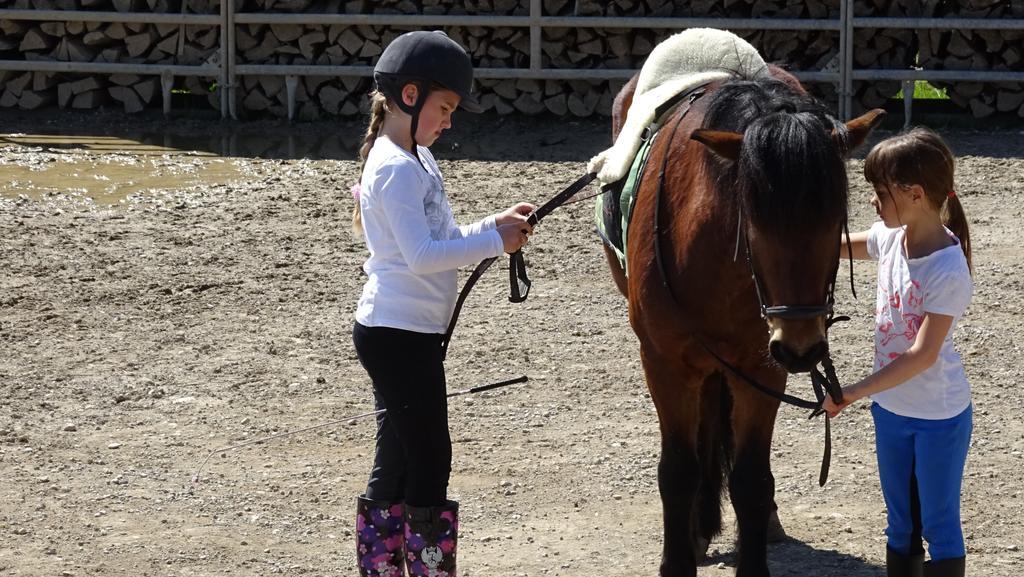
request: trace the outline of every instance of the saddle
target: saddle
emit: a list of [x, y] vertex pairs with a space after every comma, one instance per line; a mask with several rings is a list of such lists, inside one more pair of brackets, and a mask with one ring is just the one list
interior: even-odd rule
[[704, 94], [707, 84], [703, 84], [676, 95], [659, 109], [656, 114], [656, 120], [645, 129], [640, 138], [639, 148], [625, 177], [617, 181], [603, 185], [601, 194], [597, 198], [595, 205], [595, 221], [598, 233], [605, 245], [612, 249], [618, 259], [623, 271], [628, 275], [626, 264], [626, 244], [628, 229], [636, 199], [636, 192], [640, 186], [654, 140], [666, 120], [676, 114], [677, 110], [681, 108], [680, 114], [685, 115], [692, 103]]
[[640, 71], [634, 96], [624, 124], [612, 147], [598, 154], [588, 162], [587, 172], [596, 174], [602, 185], [602, 193], [598, 198], [595, 215], [599, 236], [617, 255], [623, 270], [627, 272], [625, 255], [629, 220], [635, 201], [634, 193], [642, 176], [651, 145], [663, 121], [695, 90], [712, 82], [732, 78], [753, 78], [768, 74], [767, 65], [754, 47], [729, 31], [695, 27], [673, 35], [656, 46]]

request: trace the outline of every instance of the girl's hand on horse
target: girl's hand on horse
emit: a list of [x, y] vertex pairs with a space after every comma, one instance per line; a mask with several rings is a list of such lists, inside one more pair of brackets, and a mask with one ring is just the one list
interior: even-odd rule
[[[529, 214], [536, 210], [535, 205], [528, 203], [518, 203], [504, 211], [495, 215], [495, 222], [497, 226], [520, 223], [525, 223]], [[532, 227], [530, 227], [529, 233], [532, 233]]]
[[520, 223], [503, 224], [496, 228], [502, 239], [504, 251], [509, 254], [515, 253], [517, 251], [528, 242], [528, 235], [532, 231], [532, 227], [524, 222]]

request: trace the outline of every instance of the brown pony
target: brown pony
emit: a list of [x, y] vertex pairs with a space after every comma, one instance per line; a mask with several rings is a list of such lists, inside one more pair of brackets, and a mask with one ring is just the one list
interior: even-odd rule
[[[721, 530], [721, 492], [726, 478], [738, 525], [738, 577], [767, 576], [767, 532], [775, 485], [770, 468], [770, 446], [779, 402], [737, 378], [734, 368], [773, 390], [784, 392], [787, 372], [808, 372], [827, 352], [825, 303], [840, 255], [840, 236], [847, 214], [846, 155], [866, 138], [884, 114], [878, 109], [844, 125], [804, 92], [795, 78], [773, 66], [771, 78], [713, 83], [683, 116], [678, 109], [668, 117], [654, 143], [638, 191], [629, 229], [628, 280], [613, 253], [605, 247], [618, 290], [628, 297], [630, 322], [639, 340], [647, 383], [659, 416], [662, 451], [657, 475], [663, 507], [664, 539], [661, 577], [693, 576], [709, 541]], [[636, 76], [617, 95], [613, 113], [613, 137], [620, 131], [636, 88]], [[726, 368], [712, 351], [734, 367]], [[780, 309], [798, 314], [772, 314]]]

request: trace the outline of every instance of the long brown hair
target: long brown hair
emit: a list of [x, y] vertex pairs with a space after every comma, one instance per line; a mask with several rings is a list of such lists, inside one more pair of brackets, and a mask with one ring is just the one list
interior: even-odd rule
[[969, 227], [959, 196], [955, 192], [954, 176], [955, 162], [953, 154], [940, 136], [928, 128], [919, 127], [886, 139], [877, 144], [869, 153], [864, 163], [864, 176], [870, 183], [887, 187], [919, 185], [924, 191], [927, 198], [940, 212], [943, 224], [956, 235], [967, 260], [968, 266], [972, 269], [972, 260]]
[[[385, 118], [387, 98], [377, 90], [370, 94], [371, 103], [369, 124], [362, 144], [359, 150], [361, 164], [359, 173], [361, 179], [368, 155], [379, 133]], [[363, 231], [359, 199], [356, 197], [352, 217], [352, 229], [354, 233], [361, 236]]]

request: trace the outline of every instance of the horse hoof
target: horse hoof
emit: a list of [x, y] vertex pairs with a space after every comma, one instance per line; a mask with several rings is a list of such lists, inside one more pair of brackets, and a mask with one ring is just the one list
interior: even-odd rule
[[781, 524], [777, 510], [773, 510], [770, 514], [767, 531], [767, 541], [770, 543], [776, 543], [784, 541], [789, 538]]
[[703, 537], [696, 537], [693, 547], [694, 547], [694, 555], [697, 563], [702, 563], [707, 559], [707, 555], [711, 542], [710, 540]]

